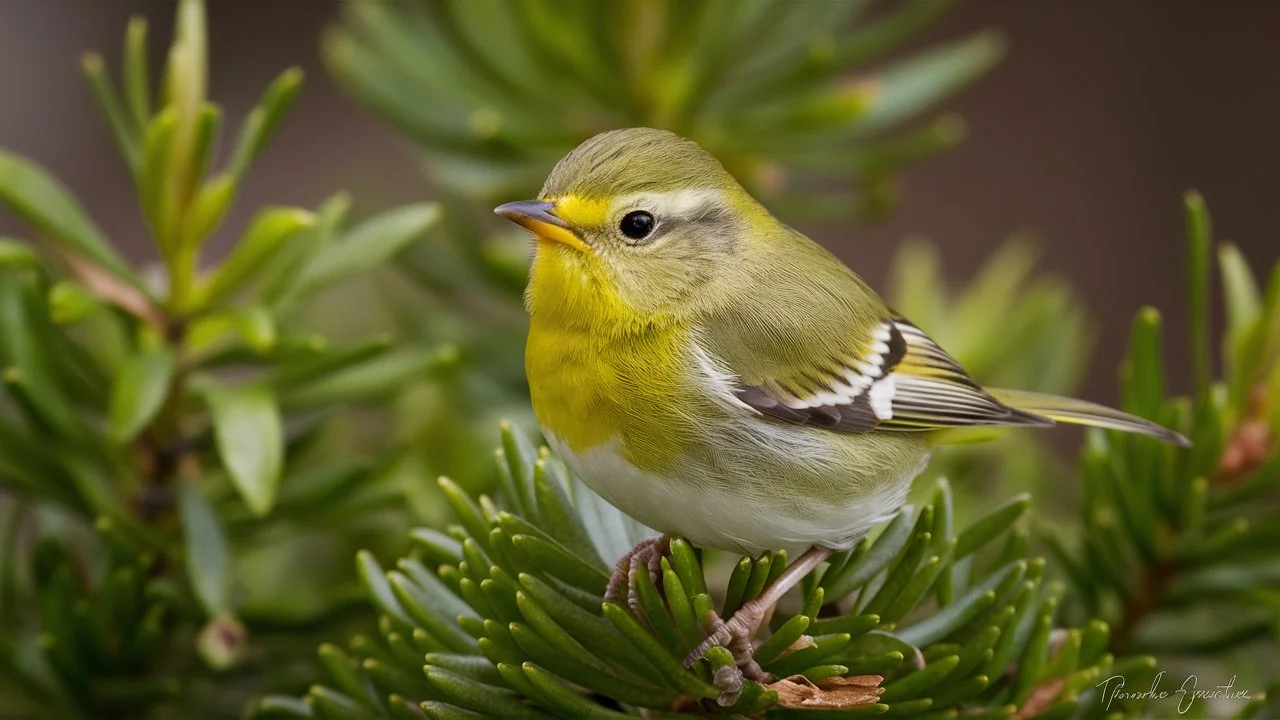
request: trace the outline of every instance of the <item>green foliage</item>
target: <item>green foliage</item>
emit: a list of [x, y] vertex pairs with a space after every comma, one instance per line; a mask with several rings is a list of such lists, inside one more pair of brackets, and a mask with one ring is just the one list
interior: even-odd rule
[[[220, 263], [201, 263], [201, 251], [220, 226], [254, 160], [278, 127], [303, 78], [295, 68], [280, 75], [245, 119], [224, 161], [217, 156], [222, 111], [206, 99], [207, 70], [204, 8], [200, 0], [182, 0], [158, 102], [153, 106], [146, 68], [146, 22], [137, 18], [129, 24], [120, 94], [96, 53], [85, 56], [83, 71], [129, 166], [163, 271], [156, 273], [129, 264], [65, 187], [33, 162], [0, 149], [0, 202], [27, 221], [42, 244], [0, 239], [0, 534], [0, 706], [50, 717], [141, 717], [181, 695], [190, 707], [218, 670], [267, 674], [294, 643], [315, 643], [300, 631], [258, 646], [253, 640], [284, 627], [303, 628], [349, 615], [355, 577], [326, 559], [351, 556], [352, 543], [378, 542], [379, 533], [364, 529], [381, 509], [401, 502], [394, 444], [385, 443], [372, 458], [346, 456], [340, 466], [320, 464], [315, 449], [328, 419], [350, 403], [378, 401], [416, 378], [455, 362], [452, 351], [379, 341], [333, 346], [297, 319], [308, 298], [339, 280], [381, 265], [438, 222], [437, 205], [398, 208], [345, 229], [346, 197], [339, 193], [315, 211], [275, 206], [258, 211]], [[228, 685], [209, 697], [209, 713], [236, 713], [244, 693]], [[315, 533], [340, 516], [348, 527], [329, 548], [316, 548]], [[291, 594], [262, 566], [290, 562]]]
[[1107, 652], [1108, 627], [1101, 621], [1065, 631], [1054, 623], [1061, 588], [1044, 582], [1044, 560], [1027, 556], [1025, 533], [1012, 530], [1029, 505], [1023, 496], [960, 529], [955, 523], [949, 486], [940, 481], [927, 505], [902, 510], [876, 537], [836, 556], [803, 582], [802, 602], [774, 617], [772, 634], [759, 645], [755, 656], [778, 680], [769, 684], [747, 683], [726, 693], [715, 681], [734, 665], [728, 652], [716, 648], [687, 670], [681, 661], [708, 631], [712, 615], [725, 618], [761, 591], [786, 565], [785, 552], [742, 558], [735, 563], [723, 593], [704, 577], [703, 558], [679, 538], [662, 562], [661, 592], [645, 572], [635, 576], [638, 609], [600, 602], [612, 560], [647, 534], [571, 476], [545, 448], [536, 451], [507, 428], [498, 458], [504, 483], [496, 500], [468, 495], [446, 479], [440, 483], [459, 521], [444, 532], [416, 529], [413, 552], [387, 571], [367, 552], [357, 561], [366, 592], [381, 615], [377, 634], [356, 636], [345, 650], [328, 644], [319, 651], [328, 678], [300, 700], [274, 696], [263, 701], [258, 717], [381, 718], [426, 717], [629, 717], [656, 711], [664, 717], [717, 715], [786, 717], [807, 711], [817, 696], [830, 717], [981, 711], [983, 717], [1061, 716], [1078, 706], [1081, 694], [1107, 674], [1151, 667], [1149, 657], [1118, 662]]
[[1221, 344], [1222, 378], [1212, 379], [1213, 340], [1209, 328], [1213, 244], [1208, 213], [1199, 194], [1187, 195], [1191, 361], [1195, 386], [1191, 398], [1169, 396], [1165, 387], [1160, 313], [1145, 307], [1134, 320], [1127, 359], [1120, 372], [1126, 410], [1184, 431], [1196, 444], [1189, 452], [1178, 452], [1117, 433], [1091, 432], [1081, 462], [1083, 486], [1078, 535], [1073, 544], [1054, 533], [1047, 538], [1073, 583], [1078, 616], [1104, 616], [1115, 624], [1114, 648], [1173, 655], [1214, 655], [1280, 634], [1280, 451], [1274, 439], [1280, 431], [1280, 264], [1261, 290], [1237, 249], [1226, 243], [1217, 248], [1227, 321]]
[[928, 332], [984, 384], [1052, 392], [1069, 392], [1079, 383], [1092, 341], [1079, 295], [1059, 277], [1033, 276], [1038, 254], [1031, 242], [1016, 238], [997, 250], [964, 286], [950, 289], [938, 248], [919, 241], [905, 243], [898, 251], [891, 270], [888, 296], [892, 306]]
[[1001, 53], [1001, 40], [983, 32], [884, 63], [884, 57], [955, 4], [949, 1], [874, 6], [875, 2], [795, 3], [776, 0], [674, 2], [496, 2], [440, 3], [412, 0], [396, 3], [347, 4], [344, 22], [325, 37], [324, 50], [331, 69], [355, 96], [420, 143], [428, 155], [430, 176], [441, 188], [486, 201], [531, 194], [554, 162], [589, 135], [618, 126], [665, 127], [700, 141], [765, 200], [783, 199], [787, 190], [805, 189], [796, 210], [848, 212], [848, 192], [814, 181], [843, 181], [861, 186], [863, 209], [882, 209], [889, 174], [905, 161], [949, 147], [959, 140], [963, 130], [954, 119], [884, 138], [881, 131], [926, 112], [989, 68]]

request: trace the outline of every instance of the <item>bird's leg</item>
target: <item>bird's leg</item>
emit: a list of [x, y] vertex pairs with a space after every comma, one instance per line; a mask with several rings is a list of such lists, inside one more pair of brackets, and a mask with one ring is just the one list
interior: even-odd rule
[[658, 537], [642, 541], [620, 558], [609, 581], [603, 598], [605, 602], [618, 603], [625, 599], [634, 614], [638, 617], [645, 617], [631, 581], [633, 574], [645, 568], [656, 586], [660, 587], [661, 579], [661, 559], [669, 551], [670, 537], [664, 534]]
[[694, 650], [685, 658], [685, 666], [689, 667], [704, 655], [707, 650], [715, 646], [724, 647], [732, 652], [743, 675], [752, 680], [767, 680], [767, 675], [754, 661], [751, 639], [766, 616], [783, 596], [804, 577], [828, 558], [833, 550], [815, 547], [808, 550], [782, 572], [774, 582], [759, 595], [746, 603], [727, 621], [720, 625]]

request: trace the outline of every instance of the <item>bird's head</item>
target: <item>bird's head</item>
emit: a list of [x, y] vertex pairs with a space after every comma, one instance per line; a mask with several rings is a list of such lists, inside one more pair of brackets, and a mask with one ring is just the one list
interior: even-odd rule
[[580, 144], [555, 166], [536, 200], [507, 203], [494, 211], [531, 231], [537, 238], [536, 258], [528, 299], [533, 311], [552, 304], [571, 305], [564, 310], [583, 314], [602, 304], [641, 315], [679, 316], [744, 257], [744, 244], [773, 220], [712, 155], [693, 142], [661, 129], [635, 128], [601, 133]]

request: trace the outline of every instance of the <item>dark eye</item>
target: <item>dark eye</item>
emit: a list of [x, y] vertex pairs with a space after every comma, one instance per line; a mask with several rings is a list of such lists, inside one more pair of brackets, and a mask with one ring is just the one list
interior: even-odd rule
[[655, 225], [655, 219], [651, 214], [645, 211], [633, 211], [626, 214], [620, 221], [620, 231], [628, 238], [635, 240], [641, 240], [651, 233]]

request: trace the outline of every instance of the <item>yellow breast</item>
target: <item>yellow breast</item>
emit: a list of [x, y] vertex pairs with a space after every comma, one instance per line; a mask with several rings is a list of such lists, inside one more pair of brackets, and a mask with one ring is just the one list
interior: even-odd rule
[[526, 350], [526, 368], [534, 410], [541, 425], [578, 453], [620, 438], [628, 460], [647, 471], [659, 471], [676, 462], [696, 436], [700, 400], [688, 368], [690, 329], [668, 318], [638, 315], [623, 304], [609, 286], [577, 267], [573, 251], [542, 241], [535, 261], [527, 298], [532, 320]]

